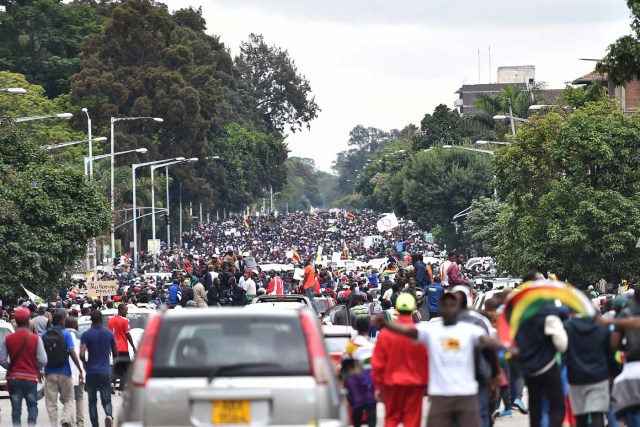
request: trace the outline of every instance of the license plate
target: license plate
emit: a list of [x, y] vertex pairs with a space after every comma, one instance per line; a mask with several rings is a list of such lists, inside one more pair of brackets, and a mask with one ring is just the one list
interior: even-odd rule
[[251, 420], [250, 402], [247, 400], [221, 400], [212, 402], [212, 424], [250, 424]]

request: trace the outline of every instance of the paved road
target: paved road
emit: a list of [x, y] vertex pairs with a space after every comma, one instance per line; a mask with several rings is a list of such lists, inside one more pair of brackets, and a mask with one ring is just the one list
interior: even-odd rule
[[[498, 419], [495, 424], [496, 427], [529, 427], [528, 418], [525, 416], [515, 412], [512, 418]], [[7, 394], [3, 392], [0, 395], [0, 426], [9, 426], [11, 422], [11, 407]], [[39, 412], [37, 426], [50, 426], [49, 420], [44, 403], [44, 399], [41, 399], [38, 405]], [[378, 427], [384, 426], [384, 405], [378, 404]], [[112, 396], [112, 403], [114, 407], [114, 415], [116, 414], [121, 404], [122, 400], [120, 396]], [[85, 418], [85, 426], [90, 426], [87, 403], [85, 398], [84, 408]], [[423, 412], [423, 425], [425, 424], [428, 407], [428, 399], [425, 398]], [[99, 417], [101, 426], [103, 425], [104, 413], [99, 402], [98, 404]], [[23, 423], [26, 427], [26, 408], [23, 406], [23, 414], [22, 419]], [[63, 408], [59, 404], [59, 411]]]
[[[0, 392], [0, 426], [11, 426], [11, 405], [6, 392]], [[50, 426], [50, 424], [45, 405], [44, 399], [41, 399], [38, 403], [38, 412], [37, 426], [40, 427]], [[112, 403], [114, 410], [114, 415], [117, 413], [122, 401], [121, 397], [116, 395], [112, 395]], [[84, 426], [91, 426], [88, 413], [88, 405], [85, 393], [84, 408], [85, 419]], [[100, 425], [104, 425], [105, 414], [99, 401], [98, 403], [98, 409]], [[25, 406], [23, 403], [23, 414], [21, 419], [24, 426], [27, 426], [27, 415]], [[58, 416], [60, 416], [62, 405], [59, 405], [59, 409]]]

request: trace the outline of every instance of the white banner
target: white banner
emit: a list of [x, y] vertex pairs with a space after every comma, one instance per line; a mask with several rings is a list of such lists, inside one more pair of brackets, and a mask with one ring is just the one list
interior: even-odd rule
[[377, 222], [377, 227], [380, 232], [390, 231], [398, 226], [398, 221], [395, 213], [391, 213], [386, 215]]

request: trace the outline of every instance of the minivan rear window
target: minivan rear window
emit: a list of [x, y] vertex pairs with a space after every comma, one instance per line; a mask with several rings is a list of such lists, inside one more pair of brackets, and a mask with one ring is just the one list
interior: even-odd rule
[[151, 377], [214, 377], [218, 375], [229, 376], [311, 375], [310, 366], [305, 340], [299, 319], [293, 317], [271, 318], [257, 316], [245, 317], [196, 317], [165, 319], [162, 325], [155, 351]]

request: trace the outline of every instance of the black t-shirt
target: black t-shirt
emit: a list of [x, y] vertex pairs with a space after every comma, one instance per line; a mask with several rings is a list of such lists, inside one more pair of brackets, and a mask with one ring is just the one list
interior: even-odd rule
[[[616, 328], [616, 331], [621, 333], [622, 337], [626, 339], [626, 343], [624, 345], [626, 361], [630, 362], [635, 361], [640, 361], [640, 329], [632, 329]], [[632, 303], [630, 306], [622, 310], [618, 318], [624, 318], [640, 316], [640, 305], [636, 303]]]

